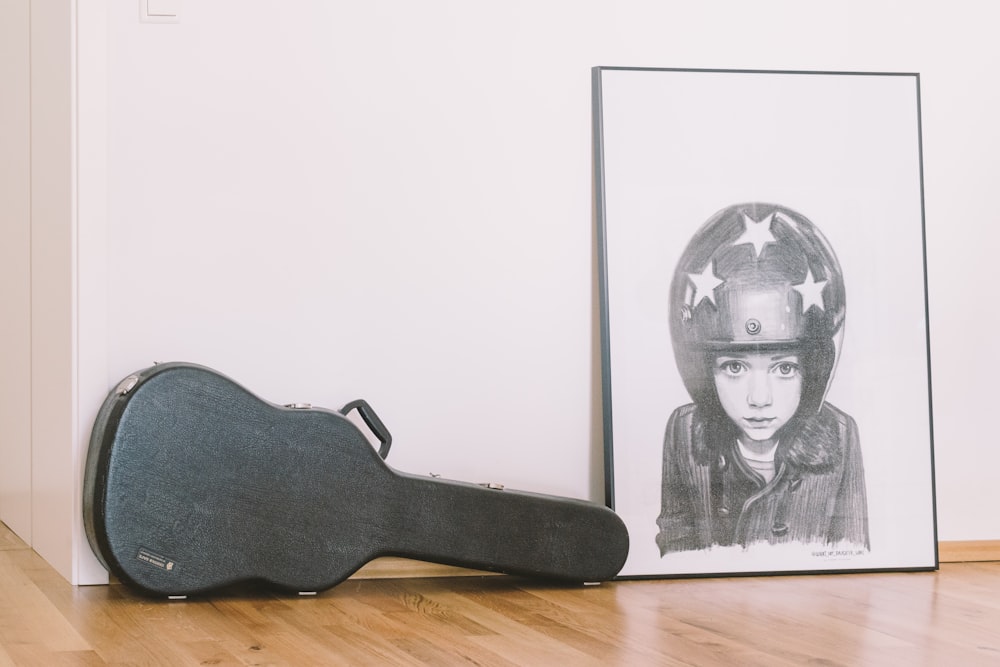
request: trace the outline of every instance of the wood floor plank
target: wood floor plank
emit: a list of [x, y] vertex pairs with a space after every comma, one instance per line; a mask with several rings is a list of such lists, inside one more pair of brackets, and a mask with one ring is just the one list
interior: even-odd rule
[[0, 551], [7, 550], [23, 550], [27, 548], [27, 545], [12, 531], [4, 525], [0, 523]]
[[19, 565], [24, 559], [25, 550], [0, 550], [0, 603], [0, 644], [16, 662], [27, 651], [39, 655], [78, 651], [89, 651], [91, 647], [70, 623], [32, 581]]
[[1000, 562], [946, 563], [936, 572], [619, 581], [584, 587], [494, 575], [403, 579], [378, 577], [349, 580], [316, 596], [300, 597], [248, 586], [178, 602], [148, 599], [120, 585], [73, 587], [0, 524], [0, 665], [478, 665], [489, 667], [550, 664], [583, 667], [591, 665], [742, 666], [790, 667], [808, 664], [835, 667], [915, 665], [969, 666], [1000, 665]]

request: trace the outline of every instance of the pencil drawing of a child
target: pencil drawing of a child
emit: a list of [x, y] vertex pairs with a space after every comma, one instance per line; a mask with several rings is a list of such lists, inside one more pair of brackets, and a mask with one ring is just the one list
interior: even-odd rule
[[848, 544], [870, 549], [864, 471], [855, 420], [825, 400], [840, 354], [845, 318], [845, 292], [842, 272], [834, 252], [817, 227], [801, 214], [776, 204], [750, 203], [727, 207], [708, 220], [693, 237], [677, 264], [670, 292], [670, 324], [675, 360], [692, 402], [672, 411], [664, 438], [661, 509], [656, 540], [661, 554], [734, 545], [746, 547], [756, 543]]

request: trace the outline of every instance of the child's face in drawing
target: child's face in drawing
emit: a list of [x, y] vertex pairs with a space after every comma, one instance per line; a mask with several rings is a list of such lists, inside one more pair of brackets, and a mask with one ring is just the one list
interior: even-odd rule
[[799, 358], [796, 354], [779, 351], [763, 353], [754, 352], [725, 354], [716, 357], [713, 373], [718, 397], [725, 412], [741, 431], [741, 436], [755, 441], [770, 440], [794, 415], [801, 399], [803, 379]]

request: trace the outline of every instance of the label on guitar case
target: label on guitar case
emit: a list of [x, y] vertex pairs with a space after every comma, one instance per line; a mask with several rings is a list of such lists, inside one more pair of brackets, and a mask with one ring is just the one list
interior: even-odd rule
[[148, 550], [144, 548], [140, 548], [137, 554], [136, 559], [166, 571], [172, 571], [175, 566], [175, 562], [165, 557]]

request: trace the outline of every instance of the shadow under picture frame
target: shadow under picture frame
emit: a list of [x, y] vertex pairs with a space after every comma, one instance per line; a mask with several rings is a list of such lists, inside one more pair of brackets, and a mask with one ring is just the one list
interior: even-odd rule
[[620, 578], [937, 569], [937, 553], [918, 74], [596, 67], [593, 72], [595, 194], [601, 312], [602, 382], [607, 502], [629, 526], [630, 553]]

